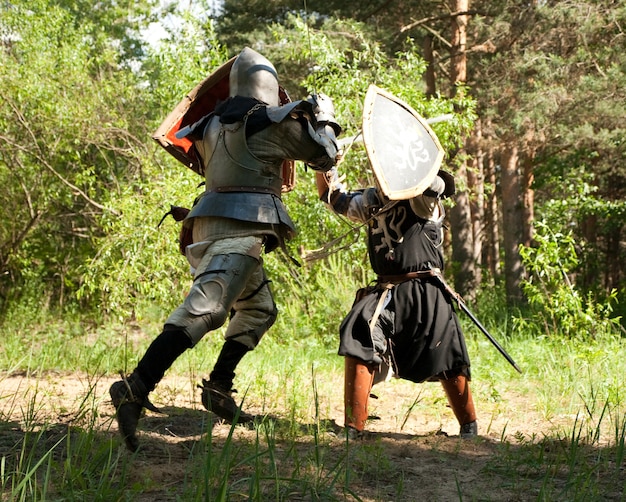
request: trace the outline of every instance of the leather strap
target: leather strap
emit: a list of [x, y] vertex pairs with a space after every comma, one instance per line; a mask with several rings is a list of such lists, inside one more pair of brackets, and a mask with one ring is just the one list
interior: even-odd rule
[[242, 192], [249, 193], [259, 193], [272, 194], [280, 198], [281, 194], [271, 187], [247, 186], [222, 186], [211, 189], [211, 191], [222, 193]]
[[385, 287], [380, 296], [378, 300], [376, 308], [369, 322], [370, 333], [372, 332], [375, 325], [381, 313], [384, 306], [384, 303], [390, 290], [395, 286], [389, 282]]
[[409, 280], [416, 279], [420, 279], [432, 277], [438, 274], [437, 273], [438, 269], [433, 269], [429, 270], [419, 271], [413, 272], [409, 272], [405, 274], [384, 276], [378, 276], [378, 283], [385, 283], [398, 284]]

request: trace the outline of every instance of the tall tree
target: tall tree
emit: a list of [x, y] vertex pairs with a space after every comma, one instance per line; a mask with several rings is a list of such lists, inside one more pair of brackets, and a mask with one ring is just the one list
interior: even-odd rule
[[[476, 190], [476, 176], [469, 172], [464, 148], [460, 148], [456, 153], [457, 159], [457, 168], [456, 175], [459, 187], [455, 196], [455, 204], [451, 210], [450, 217], [452, 232], [452, 253], [455, 284], [458, 292], [469, 299], [473, 299], [480, 279], [478, 275], [478, 262], [477, 258], [480, 254], [479, 236], [475, 234], [474, 222], [478, 215], [472, 213], [471, 192]], [[466, 54], [468, 13], [469, 5], [469, 0], [452, 0], [450, 4], [452, 33], [451, 40], [451, 61], [450, 70], [451, 88], [454, 93], [464, 93], [467, 73], [467, 61]]]
[[[493, 12], [492, 16], [474, 15], [470, 37], [475, 46], [485, 48], [488, 52], [469, 51], [468, 82], [478, 100], [480, 116], [494, 124], [482, 138], [486, 145], [495, 145], [495, 161], [511, 175], [501, 179], [503, 193], [519, 192], [519, 201], [502, 200], [517, 214], [512, 223], [519, 221], [518, 225], [503, 224], [504, 241], [526, 246], [532, 244], [532, 223], [537, 216], [568, 232], [575, 231], [584, 242], [585, 237], [578, 224], [587, 216], [601, 218], [599, 227], [607, 230], [598, 243], [608, 243], [610, 231], [619, 236], [625, 226], [610, 215], [621, 213], [615, 197], [623, 197], [624, 175], [623, 152], [615, 149], [624, 133], [623, 123], [618, 119], [624, 98], [623, 88], [615, 85], [624, 81], [624, 55], [616, 41], [624, 38], [623, 30], [626, 8], [612, 1], [588, 2], [536, 2], [528, 4], [505, 1], [498, 4], [475, 1], [477, 12]], [[605, 284], [609, 288], [623, 286], [623, 277], [607, 267], [595, 274], [596, 278], [612, 276]], [[592, 247], [610, 260], [624, 256], [624, 249]], [[522, 272], [514, 260], [507, 265], [508, 273]], [[582, 183], [596, 187], [583, 195]], [[505, 253], [517, 253], [513, 245], [505, 245]], [[519, 291], [507, 290], [511, 299], [519, 298]], [[581, 245], [581, 260], [590, 247]], [[594, 259], [590, 259], [582, 268], [593, 267]], [[517, 187], [504, 187], [505, 182], [517, 183]], [[513, 173], [512, 158], [518, 159]], [[510, 288], [520, 281], [509, 281]], [[605, 183], [612, 177], [611, 188]], [[607, 204], [613, 204], [614, 209], [608, 210]]]

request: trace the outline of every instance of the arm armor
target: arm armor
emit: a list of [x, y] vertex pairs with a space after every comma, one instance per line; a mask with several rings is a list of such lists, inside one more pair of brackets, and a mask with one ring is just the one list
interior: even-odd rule
[[324, 94], [313, 94], [306, 99], [313, 105], [313, 111], [317, 124], [317, 131], [321, 127], [328, 125], [333, 129], [335, 137], [340, 135], [342, 131], [341, 126], [336, 122], [334, 105], [330, 97]]
[[324, 122], [318, 123], [313, 109], [313, 105], [310, 101], [303, 100], [276, 107], [267, 107], [267, 113], [268, 117], [272, 122], [279, 123], [289, 116], [303, 121], [308, 131], [309, 135], [315, 142], [323, 147], [326, 155], [322, 158], [307, 162], [307, 164], [315, 170], [327, 171], [334, 165], [339, 154], [339, 150], [336, 135], [336, 131], [329, 122]]

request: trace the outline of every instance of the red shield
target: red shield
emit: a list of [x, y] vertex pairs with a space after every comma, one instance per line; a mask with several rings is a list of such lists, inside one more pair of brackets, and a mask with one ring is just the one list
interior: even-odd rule
[[[212, 112], [220, 101], [226, 100], [229, 96], [229, 77], [231, 68], [237, 57], [233, 57], [217, 69], [197, 85], [183, 98], [152, 135], [153, 139], [175, 158], [198, 174], [204, 176], [203, 167], [193, 142], [186, 138], [176, 138], [176, 134], [180, 129], [196, 122]], [[283, 180], [282, 192], [290, 191], [295, 186], [295, 175], [294, 160], [283, 161], [282, 174]], [[291, 101], [285, 90], [279, 86], [279, 94], [281, 106]]]

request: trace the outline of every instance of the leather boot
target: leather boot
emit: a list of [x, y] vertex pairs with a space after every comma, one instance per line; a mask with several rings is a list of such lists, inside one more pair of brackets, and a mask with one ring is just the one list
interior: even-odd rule
[[201, 400], [204, 407], [229, 423], [237, 423], [244, 424], [254, 421], [254, 415], [249, 414], [242, 410], [236, 403], [231, 395], [236, 391], [227, 387], [221, 387], [210, 380], [202, 379], [202, 385], [197, 386], [202, 389], [201, 396]]
[[476, 413], [468, 379], [464, 375], [460, 375], [453, 378], [445, 380], [441, 380], [441, 383], [447, 396], [449, 404], [453, 411], [460, 425], [460, 436], [465, 439], [477, 436], [477, 430]]
[[204, 407], [229, 423], [247, 423], [254, 420], [254, 416], [245, 412], [237, 405], [232, 396], [236, 391], [232, 388], [236, 367], [242, 359], [251, 349], [247, 346], [230, 338], [225, 341], [214, 367], [209, 380], [202, 379], [202, 385], [197, 386], [202, 389], [201, 400]]
[[116, 417], [120, 432], [129, 450], [136, 451], [139, 445], [136, 430], [143, 408], [159, 413], [161, 412], [148, 400], [148, 395], [162, 378], [165, 372], [180, 355], [192, 345], [191, 340], [182, 328], [166, 324], [163, 331], [151, 344], [131, 375], [113, 384], [109, 392], [116, 411]]
[[346, 428], [355, 430], [360, 433], [363, 433], [368, 416], [368, 401], [373, 382], [374, 372], [370, 367], [359, 359], [351, 357], [345, 357], [344, 390], [344, 401], [345, 423]]
[[118, 427], [128, 449], [133, 452], [137, 451], [139, 443], [136, 433], [138, 422], [144, 407], [153, 411], [160, 412], [148, 399], [148, 389], [136, 372], [119, 381], [112, 384], [109, 391], [113, 405], [116, 410], [116, 419], [118, 423]]

